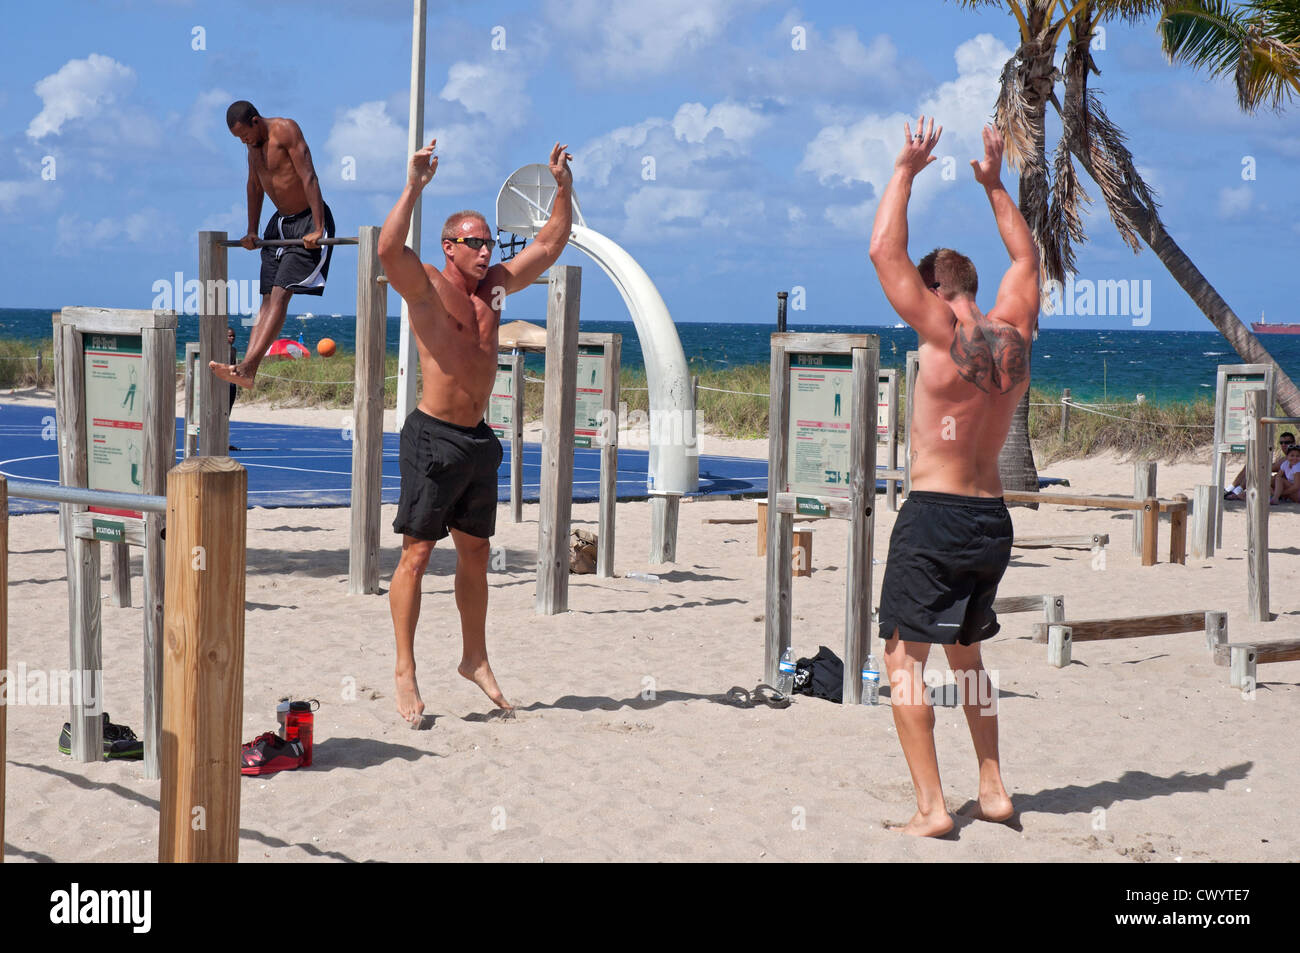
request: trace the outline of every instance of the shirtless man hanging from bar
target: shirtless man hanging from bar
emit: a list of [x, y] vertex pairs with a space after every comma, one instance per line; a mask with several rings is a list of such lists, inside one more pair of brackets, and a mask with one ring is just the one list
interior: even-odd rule
[[901, 318], [918, 332], [920, 368], [915, 387], [911, 457], [912, 489], [892, 531], [879, 611], [880, 631], [891, 688], [892, 714], [916, 792], [917, 812], [900, 830], [913, 835], [943, 836], [954, 826], [945, 805], [934, 743], [934, 713], [927, 698], [922, 672], [932, 644], [942, 644], [957, 682], [979, 765], [978, 797], [969, 813], [980, 820], [1007, 821], [1014, 813], [1000, 774], [995, 688], [982, 665], [980, 643], [1000, 630], [991, 605], [1010, 557], [1013, 527], [1003, 501], [997, 460], [1018, 402], [1029, 385], [1030, 349], [1039, 310], [1039, 255], [1027, 224], [1001, 182], [1003, 140], [996, 128], [984, 128], [985, 158], [971, 161], [976, 181], [984, 188], [1012, 264], [1003, 277], [993, 309], [985, 316], [976, 305], [977, 277], [972, 262], [950, 249], [937, 249], [914, 266], [908, 256], [907, 207], [914, 177], [935, 159], [931, 154], [942, 131], [920, 117], [915, 135], [905, 124], [907, 139], [879, 205], [869, 252], [885, 294]]
[[417, 687], [414, 641], [421, 603], [421, 582], [435, 543], [450, 534], [457, 553], [455, 597], [460, 616], [463, 648], [458, 674], [474, 682], [501, 710], [513, 710], [501, 692], [488, 661], [485, 630], [488, 598], [487, 571], [497, 506], [497, 473], [502, 457], [502, 446], [484, 419], [497, 368], [499, 315], [505, 296], [526, 289], [557, 260], [570, 238], [572, 215], [570, 156], [557, 142], [548, 161], [557, 188], [550, 217], [533, 241], [509, 262], [490, 264], [495, 243], [485, 217], [474, 211], [456, 212], [445, 221], [440, 240], [446, 263], [441, 271], [425, 263], [405, 244], [416, 199], [437, 171], [436, 139], [411, 157], [405, 191], [384, 222], [379, 239], [379, 256], [391, 286], [406, 300], [419, 354], [423, 384], [421, 401], [404, 422], [400, 442], [401, 491], [394, 531], [403, 534], [402, 556], [390, 584], [390, 606], [396, 638], [396, 684], [398, 713], [415, 728], [421, 724], [425, 707]]
[[307, 144], [297, 123], [288, 118], [262, 117], [249, 101], [237, 101], [228, 108], [227, 121], [230, 132], [247, 146], [248, 170], [247, 191], [248, 231], [239, 244], [250, 250], [256, 247], [263, 196], [269, 196], [277, 210], [269, 221], [262, 239], [302, 239], [302, 246], [262, 247], [260, 290], [263, 298], [243, 362], [232, 364], [209, 363], [210, 368], [219, 378], [246, 388], [253, 387], [259, 366], [268, 348], [280, 336], [290, 298], [295, 294], [320, 295], [324, 292], [333, 246], [319, 246], [320, 239], [335, 237], [333, 214], [324, 202]]

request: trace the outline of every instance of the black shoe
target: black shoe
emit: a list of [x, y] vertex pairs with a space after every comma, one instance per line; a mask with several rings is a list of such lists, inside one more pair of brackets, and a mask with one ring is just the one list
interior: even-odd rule
[[[143, 744], [129, 727], [111, 723], [108, 713], [104, 713], [102, 729], [103, 733], [103, 759], [143, 760]], [[71, 755], [71, 723], [64, 723], [59, 738], [59, 751], [64, 754]]]

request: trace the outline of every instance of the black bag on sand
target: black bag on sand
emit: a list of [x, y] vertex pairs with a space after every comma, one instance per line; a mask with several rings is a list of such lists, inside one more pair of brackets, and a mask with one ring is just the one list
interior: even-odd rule
[[811, 659], [803, 658], [797, 660], [793, 692], [826, 699], [836, 703], [842, 703], [843, 679], [843, 663], [834, 652], [824, 646], [820, 646], [817, 655]]

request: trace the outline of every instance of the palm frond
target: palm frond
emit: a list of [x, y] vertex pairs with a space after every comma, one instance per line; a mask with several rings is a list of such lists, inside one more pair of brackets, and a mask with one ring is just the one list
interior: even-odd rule
[[1083, 147], [1089, 157], [1092, 174], [1108, 207], [1112, 220], [1124, 241], [1136, 254], [1139, 250], [1139, 237], [1134, 223], [1124, 210], [1126, 202], [1133, 201], [1144, 207], [1155, 223], [1160, 224], [1158, 212], [1159, 205], [1154, 192], [1141, 177], [1127, 148], [1125, 135], [1108, 117], [1097, 93], [1089, 91], [1086, 98], [1087, 124]]

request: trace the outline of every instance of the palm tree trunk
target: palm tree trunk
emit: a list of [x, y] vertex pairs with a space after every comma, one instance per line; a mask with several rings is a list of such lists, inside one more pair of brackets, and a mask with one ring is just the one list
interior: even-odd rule
[[[1286, 416], [1300, 416], [1300, 390], [1222, 298], [1181, 248], [1143, 204], [1130, 196], [1122, 209], [1143, 239], [1182, 288], [1246, 363], [1273, 365], [1276, 385], [1276, 398]], [[1088, 156], [1077, 142], [1071, 142], [1071, 151], [1095, 181], [1096, 176]]]

